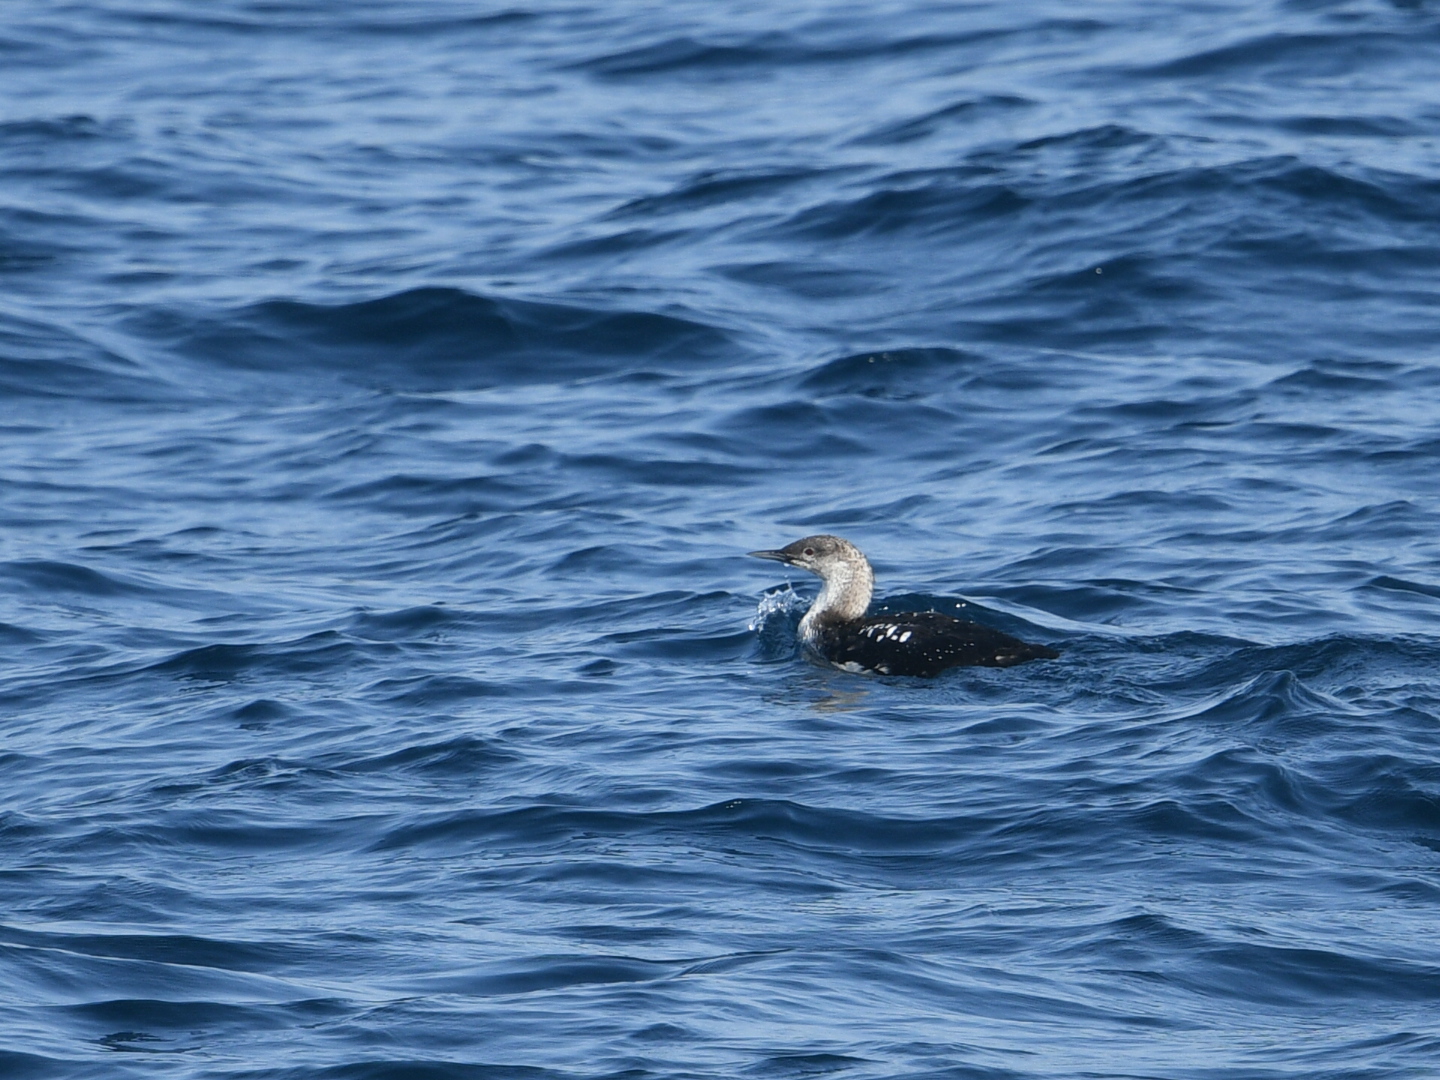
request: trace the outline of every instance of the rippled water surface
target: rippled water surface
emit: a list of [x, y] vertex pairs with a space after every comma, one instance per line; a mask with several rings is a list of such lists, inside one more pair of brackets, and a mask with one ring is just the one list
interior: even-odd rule
[[[1440, 9], [1425, 0], [1160, 3], [462, 3], [457, 0], [8, 0], [0, 33], [0, 1067], [6, 1078], [412, 1078], [1422, 1078], [1440, 1070]], [[890, 681], [827, 670], [796, 654], [793, 633], [815, 581], [743, 555], [822, 530], [850, 537], [876, 562], [880, 607], [953, 611], [1062, 650], [1059, 661]]]

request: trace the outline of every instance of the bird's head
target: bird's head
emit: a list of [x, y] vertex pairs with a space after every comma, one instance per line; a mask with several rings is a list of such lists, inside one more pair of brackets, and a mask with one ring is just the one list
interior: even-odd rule
[[839, 537], [826, 534], [818, 534], [799, 539], [780, 549], [754, 551], [747, 554], [753, 557], [777, 561], [806, 570], [828, 580], [840, 576], [847, 576], [860, 566], [868, 566], [865, 556], [851, 543]]

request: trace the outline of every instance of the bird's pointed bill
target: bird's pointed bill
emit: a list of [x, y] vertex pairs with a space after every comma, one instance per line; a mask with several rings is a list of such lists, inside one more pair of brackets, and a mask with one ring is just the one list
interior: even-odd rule
[[788, 562], [789, 560], [785, 552], [780, 550], [760, 550], [747, 553], [751, 557], [783, 562]]

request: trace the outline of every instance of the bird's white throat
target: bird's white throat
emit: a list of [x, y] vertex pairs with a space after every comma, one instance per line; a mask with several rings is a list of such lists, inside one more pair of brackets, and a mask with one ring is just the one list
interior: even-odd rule
[[856, 551], [857, 558], [835, 559], [822, 567], [822, 590], [800, 623], [799, 632], [802, 639], [808, 641], [815, 640], [821, 622], [847, 622], [862, 618], [868, 609], [873, 592], [874, 581], [873, 572], [866, 559]]

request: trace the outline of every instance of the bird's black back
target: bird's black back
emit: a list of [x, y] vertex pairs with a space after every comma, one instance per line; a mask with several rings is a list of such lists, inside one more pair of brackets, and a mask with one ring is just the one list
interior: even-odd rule
[[965, 666], [1007, 667], [1034, 659], [1054, 659], [1059, 653], [1045, 646], [1027, 643], [995, 629], [932, 612], [885, 615], [820, 627], [816, 645], [823, 656], [832, 663], [887, 675], [932, 676], [950, 667]]

